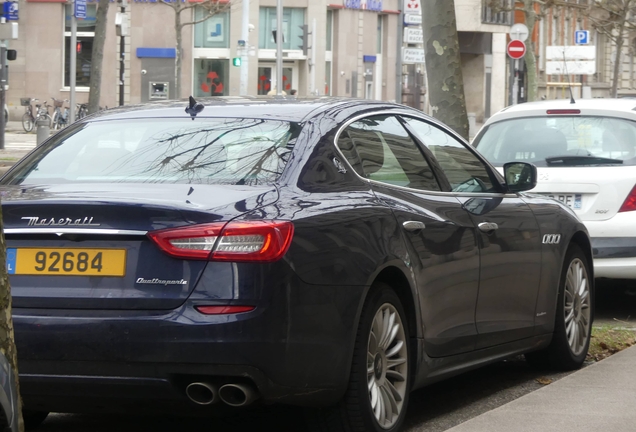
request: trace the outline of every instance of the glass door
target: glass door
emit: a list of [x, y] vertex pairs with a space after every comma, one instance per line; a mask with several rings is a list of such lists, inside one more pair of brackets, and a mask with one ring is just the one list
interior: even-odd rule
[[[257, 95], [276, 95], [276, 82], [277, 84], [276, 68], [274, 64], [259, 64], [258, 73]], [[284, 94], [290, 94], [291, 89], [295, 89], [294, 84], [297, 80], [297, 68], [295, 64], [292, 66], [283, 66], [283, 73], [282, 81]]]

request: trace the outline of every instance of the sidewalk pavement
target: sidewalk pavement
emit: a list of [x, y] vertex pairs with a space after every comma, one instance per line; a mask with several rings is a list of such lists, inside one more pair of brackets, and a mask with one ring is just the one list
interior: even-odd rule
[[5, 148], [0, 150], [0, 175], [4, 173], [11, 166], [30, 151], [36, 146], [36, 132], [27, 133], [23, 130], [21, 122], [15, 122], [9, 121], [6, 127], [5, 134]]
[[538, 390], [450, 429], [446, 432], [576, 432], [583, 431], [632, 432], [636, 430], [636, 345], [592, 365], [586, 367]]

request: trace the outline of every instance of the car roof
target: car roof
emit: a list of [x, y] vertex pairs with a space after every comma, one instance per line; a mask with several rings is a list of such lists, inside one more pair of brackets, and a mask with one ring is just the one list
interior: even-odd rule
[[[196, 118], [229, 117], [256, 118], [300, 122], [333, 108], [341, 108], [345, 106], [386, 107], [392, 107], [409, 108], [389, 102], [360, 99], [327, 97], [300, 98], [281, 96], [255, 97], [249, 96], [233, 97], [216, 97], [196, 98], [196, 101], [202, 103], [205, 107]], [[172, 101], [151, 102], [114, 108], [98, 112], [86, 118], [88, 121], [97, 120], [108, 120], [140, 118], [145, 118], [190, 117], [184, 110], [188, 105], [188, 100], [170, 100]]]
[[618, 117], [636, 120], [636, 99], [627, 98], [609, 99], [599, 98], [597, 99], [581, 99], [577, 100], [573, 103], [568, 99], [548, 100], [523, 103], [507, 107], [490, 117], [485, 123], [485, 125], [513, 118], [540, 116], [547, 116], [547, 110], [580, 110], [580, 115], [590, 115]]

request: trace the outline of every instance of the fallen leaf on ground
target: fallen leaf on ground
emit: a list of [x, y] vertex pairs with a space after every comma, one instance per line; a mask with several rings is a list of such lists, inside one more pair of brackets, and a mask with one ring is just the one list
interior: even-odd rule
[[536, 379], [537, 382], [542, 385], [547, 385], [552, 383], [553, 381], [552, 379], [544, 377], [541, 377]]

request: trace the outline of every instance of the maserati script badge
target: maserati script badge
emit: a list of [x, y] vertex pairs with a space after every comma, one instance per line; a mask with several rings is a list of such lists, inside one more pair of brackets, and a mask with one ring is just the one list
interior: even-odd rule
[[28, 221], [27, 226], [49, 226], [53, 227], [68, 226], [100, 226], [101, 224], [97, 223], [93, 223], [93, 217], [87, 217], [74, 219], [68, 218], [58, 218], [60, 219], [52, 218], [28, 217], [23, 217], [20, 219]]

